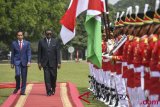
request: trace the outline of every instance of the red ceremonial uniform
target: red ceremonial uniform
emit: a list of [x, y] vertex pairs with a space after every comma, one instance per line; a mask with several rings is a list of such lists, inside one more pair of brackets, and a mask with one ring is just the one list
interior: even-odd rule
[[149, 69], [149, 65], [151, 57], [152, 48], [150, 46], [148, 42], [148, 38], [146, 38], [145, 43], [146, 43], [146, 47], [144, 49], [142, 63], [144, 67], [148, 69], [148, 70], [144, 72], [144, 89], [147, 90], [149, 89], [150, 81], [150, 76]]
[[[107, 65], [108, 67], [107, 62], [108, 64], [107, 58], [103, 57], [102, 58], [102, 67], [103, 71], [107, 71]], [[102, 53], [106, 52], [107, 50], [107, 45], [105, 41], [103, 39], [102, 44]]]
[[137, 42], [138, 38], [136, 37], [135, 36], [132, 42], [131, 40], [128, 46], [127, 57], [127, 61], [129, 69], [127, 71], [127, 86], [133, 88], [134, 88], [134, 71], [133, 62], [134, 54], [133, 54], [135, 50], [136, 44], [137, 46], [138, 40]]
[[151, 75], [150, 82], [150, 87], [149, 88], [151, 96], [153, 94], [160, 94], [160, 86], [159, 88], [160, 84], [159, 78], [160, 78], [158, 75], [157, 77], [157, 73], [159, 73], [159, 70], [157, 66], [158, 64], [158, 57], [159, 59], [158, 53], [159, 49], [158, 51], [158, 35], [154, 34], [151, 39], [150, 41], [150, 45], [153, 50], [152, 51], [151, 60], [149, 65], [150, 67], [151, 73], [150, 71]]
[[158, 35], [154, 34], [152, 37], [152, 38], [149, 39], [149, 43], [151, 50], [152, 48], [151, 53], [152, 51], [151, 56], [150, 64], [149, 67], [150, 65], [150, 70], [153, 71], [158, 71], [157, 65], [158, 63], [158, 50], [157, 45]]
[[[112, 57], [112, 58], [115, 62], [115, 65], [114, 65], [116, 73], [118, 74], [122, 74], [121, 67], [122, 69], [122, 59], [123, 55], [122, 57], [123, 51], [123, 46], [125, 45], [122, 45], [114, 54]], [[120, 41], [120, 37], [119, 35], [119, 39]]]
[[[127, 58], [126, 55], [127, 57], [128, 46], [130, 42], [129, 39], [129, 35], [127, 39], [127, 40], [124, 45], [123, 50], [123, 54], [122, 58], [123, 62], [127, 62]], [[127, 72], [126, 71], [128, 70], [127, 66], [123, 66], [123, 72], [122, 70], [123, 74], [122, 77], [125, 78], [127, 78]]]
[[157, 66], [159, 72], [160, 70], [160, 38], [157, 43], [158, 53], [158, 65]]
[[[137, 44], [135, 48], [134, 55], [133, 63], [135, 68], [140, 67], [142, 65], [142, 61], [144, 53], [145, 48], [147, 47], [147, 43], [145, 43], [145, 42], [147, 38], [146, 37], [142, 37], [141, 39]], [[143, 71], [137, 71], [137, 69], [135, 69], [136, 71], [134, 73], [134, 87], [140, 87], [141, 85], [141, 72], [145, 72]]]

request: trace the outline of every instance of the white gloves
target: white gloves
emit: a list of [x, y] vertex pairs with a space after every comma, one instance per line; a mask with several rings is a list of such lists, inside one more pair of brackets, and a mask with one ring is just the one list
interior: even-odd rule
[[105, 55], [105, 51], [104, 53], [103, 51], [102, 56]]
[[148, 67], [143, 68], [145, 69], [145, 72], [150, 72], [150, 68]]
[[108, 59], [113, 59], [111, 58], [113, 57], [108, 54], [104, 54], [106, 55], [101, 55], [104, 57]]

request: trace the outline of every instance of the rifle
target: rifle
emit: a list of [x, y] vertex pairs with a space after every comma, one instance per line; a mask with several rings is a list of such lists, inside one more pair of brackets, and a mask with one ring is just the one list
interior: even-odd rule
[[[109, 24], [110, 24], [110, 21], [109, 21], [109, 9], [108, 9], [108, 0], [105, 0], [106, 14], [105, 14], [105, 12], [103, 12], [103, 22], [104, 22], [105, 32], [107, 37], [106, 38], [107, 40], [106, 41], [108, 41], [109, 38], [110, 36], [110, 25]], [[106, 24], [105, 15], [107, 19], [107, 24]], [[108, 15], [106, 16], [106, 14]], [[107, 26], [106, 26], [107, 25]], [[108, 28], [108, 29], [107, 29]], [[108, 36], [107, 36], [108, 35]]]
[[125, 42], [127, 40], [127, 36], [124, 34], [120, 40], [116, 43], [111, 51], [110, 51], [109, 55], [111, 55], [115, 53]]

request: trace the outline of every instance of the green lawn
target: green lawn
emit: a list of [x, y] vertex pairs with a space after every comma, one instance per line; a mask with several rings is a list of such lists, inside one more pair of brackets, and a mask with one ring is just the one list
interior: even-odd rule
[[[82, 94], [88, 91], [87, 89], [88, 87], [88, 72], [89, 74], [88, 64], [85, 62], [78, 62], [80, 63], [72, 62], [66, 62], [62, 63], [62, 66], [60, 70], [58, 70], [58, 82], [65, 82], [69, 81], [75, 84], [76, 84], [77, 87], [80, 93], [81, 94]], [[14, 82], [14, 70], [10, 68], [10, 65], [2, 64], [0, 64], [0, 82]], [[43, 82], [43, 71], [39, 71], [37, 65], [38, 64], [32, 64], [28, 71], [28, 82]], [[4, 100], [8, 97], [11, 92], [12, 94], [13, 89], [0, 89], [0, 104], [2, 104]], [[91, 103], [89, 104], [86, 103], [82, 101], [85, 106], [86, 107], [104, 107], [106, 106], [102, 103], [95, 100], [97, 99], [92, 100], [93, 95], [92, 97], [91, 95], [89, 99]]]

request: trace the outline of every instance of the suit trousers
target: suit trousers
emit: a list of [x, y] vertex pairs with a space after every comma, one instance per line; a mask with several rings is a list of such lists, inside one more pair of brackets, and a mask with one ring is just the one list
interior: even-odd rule
[[50, 67], [48, 63], [44, 68], [43, 66], [44, 74], [44, 78], [46, 90], [47, 93], [52, 90], [55, 90], [56, 86], [57, 74], [57, 69], [53, 67]]
[[24, 93], [26, 89], [27, 75], [27, 66], [23, 66], [21, 63], [20, 65], [16, 65], [15, 68], [15, 73], [16, 85], [16, 89], [20, 89], [20, 75], [22, 79], [21, 92], [22, 93]]

